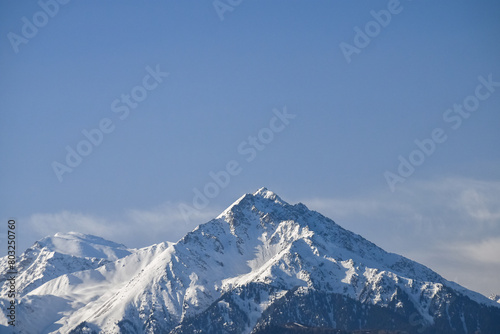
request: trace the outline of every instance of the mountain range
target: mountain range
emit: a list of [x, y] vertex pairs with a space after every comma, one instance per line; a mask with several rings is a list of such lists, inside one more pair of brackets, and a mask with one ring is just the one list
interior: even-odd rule
[[[19, 257], [17, 284], [18, 297], [16, 333], [190, 333], [424, 333], [500, 333], [500, 304], [498, 298], [488, 298], [445, 279], [427, 267], [397, 254], [389, 253], [360, 236], [343, 228], [330, 219], [300, 203], [291, 205], [265, 187], [252, 194], [245, 194], [214, 219], [197, 227], [175, 243], [166, 242], [139, 249], [128, 249], [124, 246], [95, 236], [76, 233], [60, 233], [37, 242]], [[7, 257], [0, 259], [0, 308], [0, 333], [8, 332], [6, 310], [8, 304], [6, 279]]]

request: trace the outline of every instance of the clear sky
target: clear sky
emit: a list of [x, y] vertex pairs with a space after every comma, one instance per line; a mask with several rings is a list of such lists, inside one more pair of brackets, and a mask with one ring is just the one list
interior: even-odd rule
[[66, 0], [12, 1], [0, 2], [0, 214], [0, 247], [5, 254], [7, 219], [16, 217], [21, 250], [47, 235], [70, 230], [99, 235], [135, 248], [163, 241], [175, 241], [198, 224], [209, 220], [243, 194], [265, 186], [291, 203], [302, 202], [389, 251], [400, 253], [428, 266], [449, 279], [485, 294], [500, 293], [500, 158], [500, 3], [496, 1], [299, 1], [251, 0], [189, 1], [70, 1]]

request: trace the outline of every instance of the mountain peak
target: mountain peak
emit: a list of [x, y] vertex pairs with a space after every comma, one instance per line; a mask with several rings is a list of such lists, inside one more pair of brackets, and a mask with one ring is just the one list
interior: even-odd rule
[[265, 187], [262, 187], [256, 191], [256, 192], [252, 194], [248, 194], [245, 196], [251, 196], [251, 197], [265, 200], [269, 200], [282, 205], [290, 205], [286, 201], [282, 200], [282, 198], [272, 191]]
[[275, 193], [269, 190], [265, 187], [262, 187], [256, 191], [253, 195], [253, 196], [260, 197], [267, 199], [268, 199], [274, 200], [280, 197], [275, 194]]
[[35, 243], [35, 248], [44, 248], [50, 251], [62, 254], [84, 258], [100, 258], [110, 260], [117, 260], [117, 259], [130, 254], [130, 251], [123, 245], [93, 235], [76, 232], [67, 232], [63, 233], [59, 232], [52, 236], [45, 237]]
[[275, 203], [281, 205], [290, 205], [284, 201], [275, 193], [269, 190], [265, 187], [262, 187], [252, 194], [248, 193], [242, 196], [233, 203], [220, 214], [217, 218], [222, 218], [230, 212], [237, 208], [248, 204], [252, 205], [256, 203], [256, 201], [260, 202], [266, 206], [274, 202]]

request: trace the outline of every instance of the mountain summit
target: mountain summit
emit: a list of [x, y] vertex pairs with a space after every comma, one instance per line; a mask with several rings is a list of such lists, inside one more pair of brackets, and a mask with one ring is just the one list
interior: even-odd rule
[[500, 333], [500, 304], [445, 279], [425, 266], [398, 255], [387, 252], [360, 236], [344, 229], [328, 218], [300, 204], [290, 205], [265, 187], [254, 193], [242, 196], [213, 220], [198, 226], [175, 244], [164, 243], [144, 248], [96, 268], [61, 274], [23, 296], [18, 307], [20, 333], [278, 333], [290, 332], [303, 333], [317, 331], [319, 327], [342, 330], [346, 332], [362, 329], [374, 329], [412, 333]]

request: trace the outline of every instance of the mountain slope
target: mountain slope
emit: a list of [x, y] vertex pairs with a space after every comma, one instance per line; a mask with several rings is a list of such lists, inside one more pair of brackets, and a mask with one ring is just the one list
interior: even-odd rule
[[[73, 232], [67, 233], [58, 233], [53, 236], [46, 237], [37, 242], [23, 253], [18, 260], [17, 266], [18, 274], [16, 282], [17, 293], [23, 295], [49, 281], [55, 278], [65, 274], [88, 269], [95, 269], [106, 263], [114, 261], [132, 253], [125, 246], [104, 239], [99, 237]], [[0, 258], [0, 284], [5, 280], [5, 274], [7, 271], [7, 257]], [[0, 298], [5, 298], [7, 293], [7, 286], [2, 284], [2, 288], [0, 292]]]
[[[112, 333], [266, 333], [292, 322], [311, 327], [330, 327], [348, 331], [368, 328], [430, 333], [446, 332], [471, 333], [479, 329], [484, 333], [499, 331], [500, 304], [446, 280], [428, 268], [396, 254], [388, 253], [360, 236], [344, 229], [329, 219], [301, 204], [291, 205], [263, 187], [254, 194], [244, 195], [212, 221], [199, 226], [175, 244], [159, 244], [139, 250], [132, 254], [98, 268], [64, 274], [31, 291], [21, 300], [19, 325], [27, 333], [89, 333], [93, 332]], [[45, 314], [35, 314], [36, 310], [51, 310]]]

